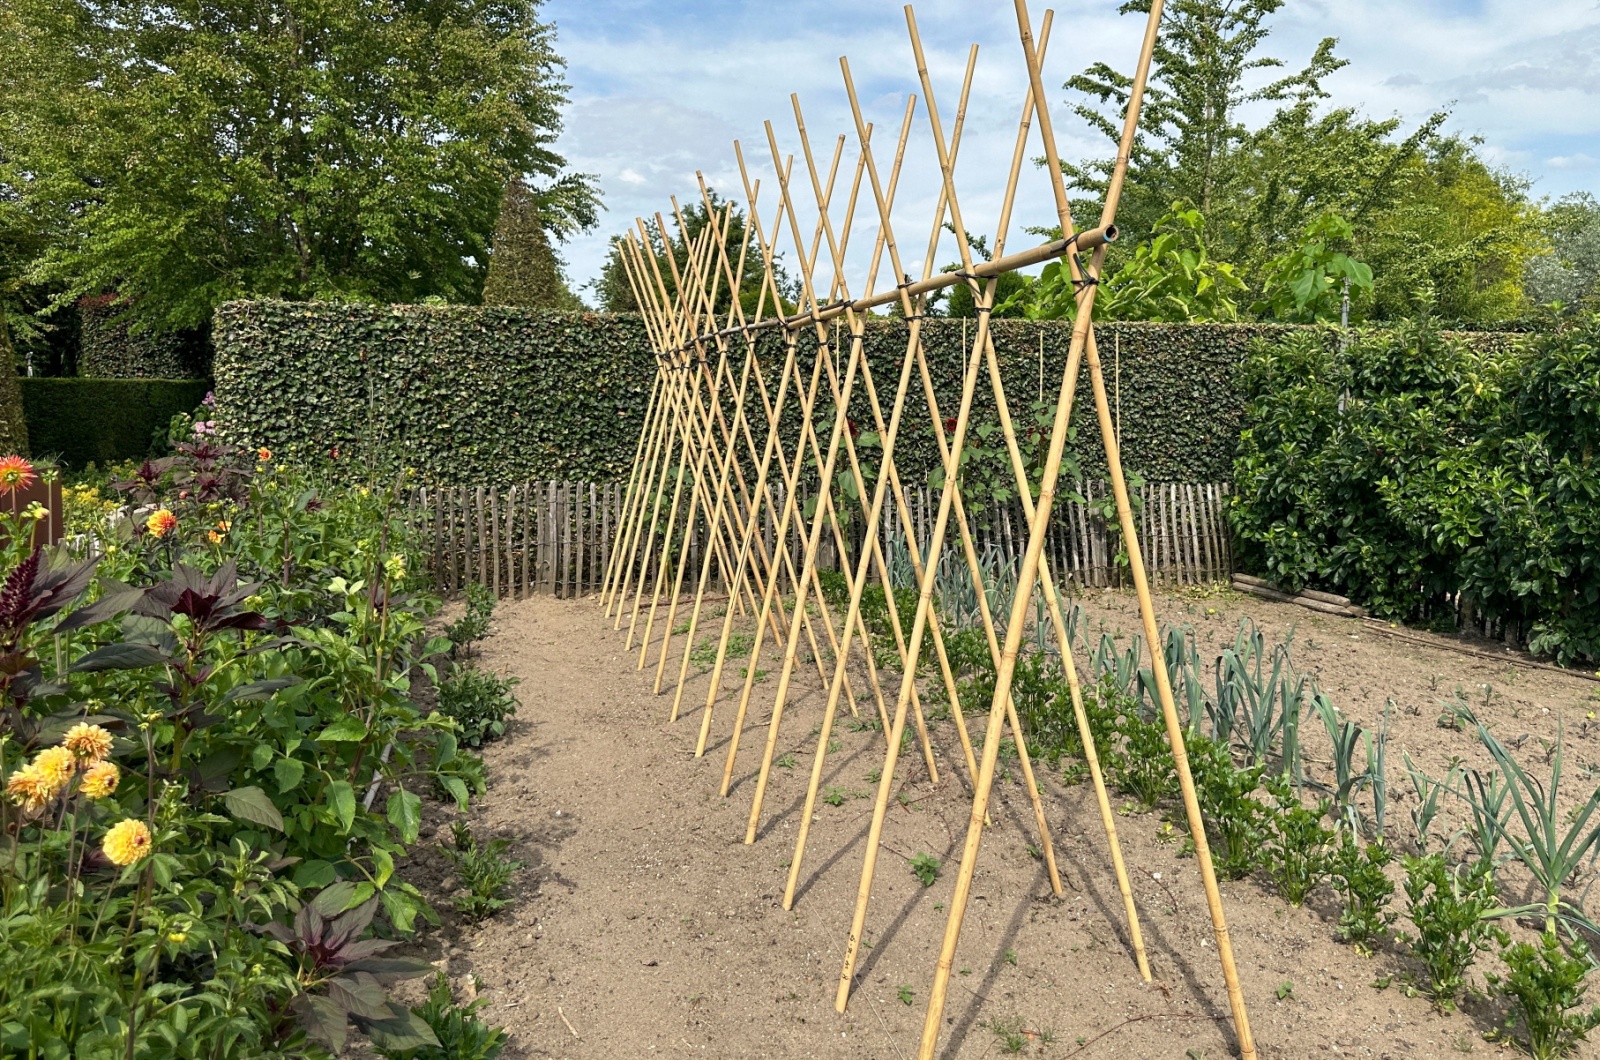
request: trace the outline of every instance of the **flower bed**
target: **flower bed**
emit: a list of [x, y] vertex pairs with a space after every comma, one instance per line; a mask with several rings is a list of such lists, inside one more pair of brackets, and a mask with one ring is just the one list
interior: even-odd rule
[[[9, 1056], [326, 1056], [355, 1026], [386, 1052], [437, 1044], [429, 1020], [387, 997], [388, 984], [430, 971], [429, 964], [385, 953], [436, 914], [395, 867], [418, 837], [424, 797], [448, 798], [463, 807], [483, 783], [481, 762], [458, 748], [455, 722], [415, 705], [411, 687], [451, 645], [424, 626], [439, 601], [414, 587], [420, 566], [389, 489], [369, 484], [330, 492], [261, 451], [239, 452], [201, 438], [115, 484], [125, 502], [89, 536], [95, 550], [29, 549], [31, 509], [0, 516], [10, 532], [0, 532], [0, 768], [7, 794], [0, 809], [0, 855], [8, 866], [0, 889], [0, 1050]], [[0, 490], [15, 490], [34, 472], [0, 476]]]

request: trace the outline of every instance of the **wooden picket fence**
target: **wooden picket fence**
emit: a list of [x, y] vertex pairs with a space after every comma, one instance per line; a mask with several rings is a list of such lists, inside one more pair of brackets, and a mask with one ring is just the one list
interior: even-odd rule
[[[427, 542], [436, 587], [449, 594], [475, 582], [500, 596], [523, 596], [534, 592], [574, 597], [599, 590], [609, 562], [623, 502], [623, 484], [574, 481], [531, 481], [506, 487], [417, 488], [410, 495], [406, 520]], [[1140, 546], [1153, 582], [1167, 587], [1229, 580], [1234, 565], [1225, 514], [1231, 489], [1227, 483], [1147, 483], [1139, 489]], [[1057, 576], [1082, 587], [1120, 586], [1126, 577], [1116, 559], [1120, 536], [1100, 513], [1109, 510], [1106, 485], [1083, 481], [1075, 486], [1077, 497], [1058, 501], [1059, 515], [1047, 540], [1047, 555]], [[989, 508], [977, 517], [976, 548], [1011, 563], [1026, 549], [1027, 525], [1019, 504]], [[939, 494], [925, 488], [903, 498], [924, 554], [937, 516]], [[882, 533], [886, 553], [903, 526], [897, 512], [886, 510]], [[697, 572], [705, 534], [704, 522], [690, 541], [689, 570]], [[825, 567], [838, 567], [837, 548], [826, 535], [818, 560]], [[765, 511], [760, 526], [770, 550], [777, 527]], [[792, 532], [788, 545], [798, 566], [804, 549]], [[851, 551], [860, 548], [860, 529], [848, 535]], [[947, 548], [959, 546], [953, 527], [947, 536]]]

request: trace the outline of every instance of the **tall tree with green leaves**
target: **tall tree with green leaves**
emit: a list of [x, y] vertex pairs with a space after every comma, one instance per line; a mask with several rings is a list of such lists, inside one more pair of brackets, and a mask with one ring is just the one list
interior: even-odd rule
[[9, 0], [4, 9], [8, 61], [0, 66], [0, 187], [56, 236], [29, 267], [32, 280], [62, 284], [60, 300], [110, 290], [122, 295], [142, 324], [164, 329], [199, 325], [222, 300], [246, 295], [392, 301], [478, 301], [489, 257], [490, 240], [506, 181], [526, 174], [538, 189], [541, 216], [552, 231], [592, 226], [599, 200], [591, 179], [571, 172], [554, 148], [566, 92], [552, 26], [539, 18], [539, 0], [502, 0], [487, 5], [455, 0], [294, 0], [265, 6], [240, 0], [106, 0]]
[[[1232, 159], [1249, 135], [1238, 114], [1248, 104], [1264, 101], [1302, 102], [1325, 97], [1320, 80], [1346, 64], [1334, 55], [1335, 38], [1324, 38], [1303, 70], [1252, 89], [1245, 84], [1255, 71], [1282, 68], [1284, 61], [1258, 53], [1269, 32], [1266, 21], [1286, 0], [1174, 0], [1165, 5], [1119, 218], [1136, 231], [1147, 232], [1175, 200], [1193, 204], [1215, 227], [1240, 178]], [[1118, 142], [1132, 78], [1101, 62], [1068, 80], [1065, 87], [1094, 101], [1075, 105], [1074, 111], [1113, 144]], [[1066, 168], [1075, 185], [1101, 199], [1115, 159], [1105, 157]], [[1151, 0], [1125, 0], [1118, 12], [1148, 15]]]
[[[1118, 220], [1131, 239], [1112, 248], [1107, 270], [1113, 273], [1176, 200], [1197, 207], [1206, 219], [1209, 254], [1236, 266], [1256, 305], [1283, 306], [1283, 259], [1298, 254], [1308, 228], [1329, 212], [1347, 221], [1352, 231], [1332, 249], [1371, 265], [1374, 284], [1354, 291], [1353, 319], [1397, 319], [1412, 316], [1421, 305], [1453, 320], [1493, 320], [1520, 315], [1526, 306], [1517, 281], [1533, 241], [1525, 184], [1484, 164], [1474, 142], [1443, 134], [1447, 113], [1433, 113], [1406, 134], [1397, 120], [1372, 121], [1351, 108], [1326, 108], [1322, 80], [1344, 66], [1331, 37], [1322, 41], [1301, 71], [1260, 85], [1261, 72], [1285, 66], [1263, 52], [1271, 17], [1284, 0], [1173, 0], [1164, 10], [1147, 101]], [[1088, 99], [1074, 106], [1077, 114], [1115, 143], [1130, 80], [1110, 67], [1096, 64], [1066, 83]], [[1065, 168], [1078, 189], [1102, 196], [1111, 160], [1093, 159]], [[1262, 101], [1279, 103], [1269, 120], [1253, 130], [1240, 119], [1241, 107]], [[1120, 10], [1147, 14], [1150, 0], [1127, 0]]]
[[561, 264], [547, 235], [535, 193], [519, 176], [507, 183], [493, 237], [488, 271], [483, 290], [483, 304], [559, 310], [583, 309], [582, 303], [568, 288], [562, 275]]
[[[730, 209], [724, 241], [728, 269], [738, 274], [740, 304], [747, 318], [753, 317], [759, 304], [763, 318], [775, 315], [772, 292], [765, 288], [763, 257], [753, 229], [746, 242], [746, 217], [743, 209], [712, 192], [709, 197], [720, 225], [724, 210]], [[657, 262], [654, 270], [645, 258], [646, 275], [634, 279], [655, 286], [658, 279], [670, 299], [677, 296], [672, 261], [680, 273], [688, 268], [689, 248], [705, 229], [710, 218], [703, 203], [695, 201], [682, 209], [685, 233], [680, 231], [675, 217], [663, 215], [668, 227], [666, 241], [653, 223], [649, 226], [650, 250]], [[602, 309], [608, 312], [634, 312], [640, 309], [623, 262], [624, 236], [614, 236], [600, 274], [589, 283]], [[728, 280], [720, 258], [714, 255], [705, 266], [707, 287], [714, 283], [716, 312], [724, 316], [731, 308]], [[784, 312], [792, 312], [799, 295], [799, 284], [784, 271], [781, 253], [774, 273]], [[636, 246], [640, 237], [635, 229], [631, 234]]]

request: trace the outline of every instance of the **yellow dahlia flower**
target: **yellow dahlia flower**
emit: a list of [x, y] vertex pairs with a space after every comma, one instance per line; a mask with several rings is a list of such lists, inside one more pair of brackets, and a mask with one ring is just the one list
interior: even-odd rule
[[136, 863], [149, 853], [152, 843], [152, 838], [149, 830], [143, 821], [130, 818], [121, 821], [108, 830], [103, 840], [102, 849], [110, 861], [119, 866], [127, 866]]
[[80, 786], [81, 793], [91, 799], [102, 799], [113, 793], [117, 788], [120, 778], [120, 770], [113, 762], [103, 761], [93, 765], [84, 773]]
[[93, 765], [108, 757], [112, 747], [112, 735], [101, 726], [84, 723], [79, 723], [68, 731], [63, 744], [88, 765]]
[[77, 758], [72, 750], [65, 746], [59, 746], [43, 749], [35, 757], [33, 765], [52, 786], [56, 790], [64, 788], [77, 770]]
[[54, 791], [40, 770], [35, 765], [31, 764], [16, 771], [8, 778], [6, 790], [8, 795], [30, 812], [38, 810], [54, 795]]

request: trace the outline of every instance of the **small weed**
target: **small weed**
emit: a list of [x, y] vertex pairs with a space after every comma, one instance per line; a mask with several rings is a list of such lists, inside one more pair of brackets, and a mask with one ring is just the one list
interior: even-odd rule
[[902, 1003], [908, 1006], [913, 1005], [914, 994], [910, 985], [900, 985], [897, 996]]
[[499, 838], [480, 845], [466, 821], [459, 821], [452, 825], [454, 848], [444, 847], [443, 852], [455, 864], [457, 878], [463, 892], [452, 899], [458, 911], [471, 921], [481, 921], [509, 903], [507, 893], [511, 879], [523, 864], [504, 856], [511, 845], [511, 840]]
[[1369, 984], [1373, 989], [1381, 991], [1386, 989], [1392, 984], [1392, 977], [1381, 977], [1374, 980]]
[[796, 757], [791, 753], [784, 753], [774, 761], [774, 765], [780, 768], [789, 769], [793, 769], [796, 764]]
[[1011, 966], [1017, 966], [1018, 962], [1018, 957], [1017, 953], [1014, 949], [1008, 948], [1004, 954], [1005, 963]]
[[445, 635], [452, 643], [451, 657], [460, 658], [473, 655], [473, 645], [488, 636], [491, 617], [497, 601], [492, 590], [475, 582], [466, 586], [465, 593], [466, 610], [462, 617], [445, 628]]
[[840, 751], [842, 748], [842, 742], [836, 739], [830, 739], [827, 745], [827, 752], [831, 754]]
[[1002, 1051], [1007, 1054], [1020, 1054], [1027, 1045], [1028, 1038], [1020, 1018], [1013, 1017], [1008, 1019], [993, 1018], [990, 1022], [990, 1028], [999, 1039]]
[[866, 774], [866, 782], [873, 784], [878, 784], [881, 780], [882, 774], [881, 769], [875, 769]]
[[831, 786], [826, 788], [822, 797], [823, 801], [831, 806], [841, 806], [845, 801], [847, 796], [843, 789], [836, 786]]
[[852, 718], [846, 723], [846, 730], [852, 732], [875, 731], [881, 732], [883, 728], [882, 722], [877, 717], [864, 717]]
[[1288, 999], [1294, 994], [1294, 985], [1291, 981], [1285, 980], [1276, 988], [1275, 993], [1276, 998], [1281, 1001]]
[[939, 859], [928, 853], [922, 852], [913, 857], [910, 862], [911, 873], [926, 887], [931, 887], [939, 877], [942, 864]]
[[1026, 852], [1033, 860], [1043, 860], [1043, 852], [1041, 848], [1031, 843], [1026, 845]]

